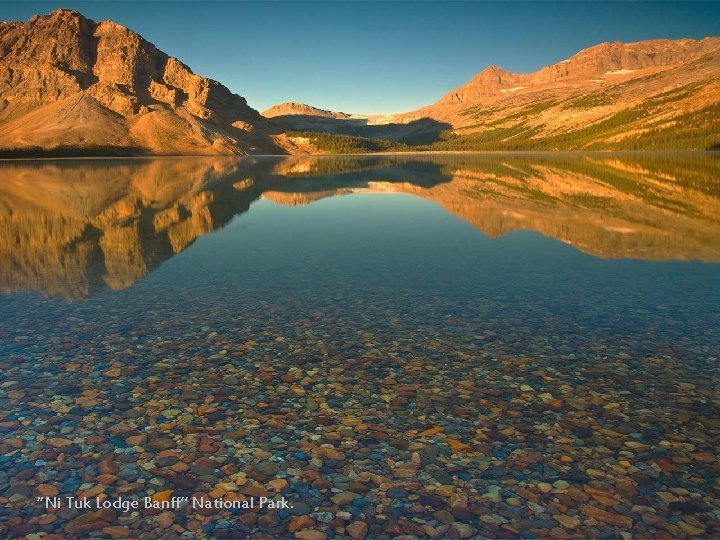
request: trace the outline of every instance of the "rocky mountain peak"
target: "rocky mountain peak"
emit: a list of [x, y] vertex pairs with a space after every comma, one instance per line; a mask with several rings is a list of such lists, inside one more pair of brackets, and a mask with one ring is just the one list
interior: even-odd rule
[[510, 72], [506, 70], [495, 64], [491, 64], [478, 74], [484, 74], [490, 76], [498, 74], [509, 74]]
[[486, 68], [477, 74], [471, 79], [471, 83], [480, 84], [488, 84], [502, 86], [503, 83], [508, 82], [516, 75], [496, 65], [491, 65]]
[[[249, 107], [244, 99], [216, 81], [194, 74], [188, 66], [161, 51], [138, 34], [118, 23], [108, 20], [97, 23], [72, 10], [59, 9], [49, 14], [33, 17], [29, 22], [0, 25], [0, 109], [0, 146], [12, 146], [58, 144], [99, 144], [136, 146], [159, 152], [228, 153], [241, 152], [249, 145], [242, 140], [265, 122], [256, 111]], [[47, 113], [55, 118], [76, 116], [60, 110], [79, 102], [74, 95], [84, 92], [95, 104], [86, 101], [88, 114], [97, 120], [111, 118], [112, 127], [103, 134], [89, 132], [68, 137], [74, 126], [67, 126], [63, 133], [42, 126], [39, 116], [29, 123], [19, 119], [43, 106], [53, 106]], [[66, 105], [57, 104], [69, 99]]]
[[69, 21], [74, 20], [78, 21], [83, 20], [87, 20], [82, 14], [75, 10], [64, 8], [59, 8], [54, 11], [45, 15], [35, 15], [29, 20], [29, 24], [46, 21]]

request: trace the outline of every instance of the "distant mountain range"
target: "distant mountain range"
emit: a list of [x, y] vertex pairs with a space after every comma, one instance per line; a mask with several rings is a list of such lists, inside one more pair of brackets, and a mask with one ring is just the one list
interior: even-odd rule
[[71, 10], [62, 9], [26, 22], [0, 23], [0, 146], [7, 156], [29, 154], [66, 146], [65, 152], [151, 154], [209, 154], [361, 152], [375, 150], [415, 150], [707, 149], [720, 145], [720, 38], [642, 41], [635, 43], [605, 43], [585, 49], [570, 58], [530, 74], [514, 74], [496, 66], [486, 68], [462, 86], [449, 92], [434, 104], [410, 112], [387, 116], [365, 116], [329, 111], [299, 103], [283, 103], [260, 114], [219, 82], [194, 74], [185, 64], [161, 51], [134, 32], [110, 20], [96, 23]]
[[321, 109], [305, 104], [293, 102], [287, 102], [276, 105], [261, 113], [265, 118], [272, 118], [280, 116], [293, 115], [304, 115], [323, 118], [344, 119], [351, 118], [351, 115], [343, 112], [335, 112]]

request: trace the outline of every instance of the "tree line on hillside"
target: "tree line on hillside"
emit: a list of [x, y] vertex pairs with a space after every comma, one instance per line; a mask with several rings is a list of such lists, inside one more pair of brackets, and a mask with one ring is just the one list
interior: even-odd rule
[[121, 147], [109, 145], [93, 145], [89, 146], [69, 145], [61, 145], [50, 148], [46, 148], [38, 146], [22, 147], [0, 147], [0, 159], [44, 158], [100, 157], [127, 157], [149, 155], [148, 151], [139, 147]]
[[643, 105], [622, 111], [610, 117], [579, 129], [554, 135], [542, 135], [540, 127], [527, 125], [525, 119], [511, 126], [496, 126], [469, 134], [457, 134], [450, 131], [442, 133], [440, 140], [430, 144], [416, 145], [382, 139], [316, 132], [288, 132], [289, 137], [303, 137], [309, 139], [318, 150], [331, 153], [359, 153], [425, 151], [548, 151], [573, 150], [720, 150], [720, 104], [708, 106], [698, 111], [677, 116], [670, 121], [650, 125], [636, 135], [622, 136], [630, 124], [646, 118], [652, 105]]

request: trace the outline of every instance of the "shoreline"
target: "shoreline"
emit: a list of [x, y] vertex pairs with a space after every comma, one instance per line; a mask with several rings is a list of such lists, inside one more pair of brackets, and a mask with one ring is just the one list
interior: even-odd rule
[[720, 156], [720, 150], [705, 150], [667, 149], [663, 150], [534, 150], [464, 151], [425, 151], [348, 153], [313, 153], [289, 154], [164, 154], [129, 156], [110, 155], [106, 156], [79, 156], [45, 157], [0, 157], [0, 163], [5, 162], [33, 161], [106, 160], [170, 159], [207, 158], [283, 158], [300, 156], [305, 157], [364, 157], [387, 156], [402, 156], [483, 155], [533, 155], [540, 156], [563, 155], [716, 155]]

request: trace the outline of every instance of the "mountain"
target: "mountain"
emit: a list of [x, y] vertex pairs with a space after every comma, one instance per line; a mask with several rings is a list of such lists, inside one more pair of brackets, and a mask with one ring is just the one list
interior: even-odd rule
[[[492, 65], [430, 106], [398, 115], [364, 115], [335, 112], [299, 103], [282, 103], [260, 114], [219, 82], [195, 74], [180, 61], [164, 53], [135, 33], [112, 21], [95, 22], [72, 10], [60, 9], [50, 14], [32, 17], [29, 21], [0, 23], [0, 154], [13, 156], [12, 148], [35, 152], [34, 147], [74, 153], [171, 154], [321, 153], [419, 149], [429, 150], [697, 149], [720, 148], [720, 38], [655, 40], [632, 43], [605, 43], [582, 50], [568, 59], [527, 74], [516, 74]], [[299, 136], [296, 131], [327, 133], [331, 138]], [[382, 144], [364, 139], [382, 139], [393, 144]]]
[[[348, 118], [333, 116], [312, 116], [308, 113], [278, 114], [272, 119], [285, 129], [385, 140], [419, 146], [423, 150], [567, 150], [610, 149], [704, 149], [720, 146], [720, 37], [709, 37], [704, 39], [654, 40], [631, 43], [605, 43], [582, 50], [570, 58], [528, 74], [516, 74], [493, 65], [478, 73], [467, 83], [448, 92], [437, 103], [406, 113], [381, 116], [352, 115]], [[320, 151], [370, 151], [378, 147], [371, 141], [352, 141], [317, 136], [305, 138]], [[407, 150], [400, 145], [387, 150]]]
[[306, 104], [294, 102], [279, 103], [261, 113], [265, 118], [271, 118], [288, 115], [299, 115], [326, 118], [342, 119], [349, 118], [351, 115], [341, 112], [336, 112], [320, 109]]
[[219, 82], [194, 74], [186, 65], [164, 53], [132, 31], [112, 21], [95, 22], [72, 10], [60, 9], [48, 15], [32, 17], [28, 22], [0, 23], [0, 147], [9, 148], [36, 146], [45, 148], [66, 145], [82, 147], [107, 146], [126, 148], [132, 153], [187, 154], [235, 154], [277, 150], [273, 140], [263, 131], [269, 123], [240, 96], [234, 94]]
[[[440, 134], [450, 128], [450, 124], [438, 122], [430, 118], [422, 118], [393, 122], [395, 115], [385, 114], [350, 114], [325, 110], [301, 103], [283, 103], [272, 107], [261, 114], [270, 120], [275, 127], [284, 132], [284, 138], [275, 137], [291, 153], [331, 154], [338, 153], [363, 153], [359, 151], [411, 150], [407, 145], [431, 143], [439, 138]], [[353, 141], [343, 140], [343, 135], [361, 139], [358, 146]], [[319, 134], [330, 134], [329, 138], [318, 137]], [[393, 144], [382, 144], [388, 141], [398, 143], [397, 147]], [[364, 139], [378, 139], [382, 141], [368, 141]], [[314, 136], [308, 137], [308, 132]]]
[[600, 149], [679, 148], [704, 149], [720, 142], [720, 37], [709, 37], [701, 40], [684, 39], [676, 40], [661, 39], [629, 43], [605, 43], [582, 50], [570, 58], [528, 74], [515, 74], [494, 65], [484, 69], [463, 86], [450, 91], [434, 104], [394, 117], [391, 121], [405, 123], [427, 118], [450, 124], [454, 136], [436, 149]]
[[[393, 115], [350, 114], [320, 109], [306, 104], [290, 102], [276, 105], [260, 114], [271, 120], [272, 124], [290, 136], [284, 139], [284, 146], [292, 153], [353, 153], [351, 148], [342, 144], [331, 144], [327, 147], [315, 139], [313, 143], [297, 132], [309, 132], [358, 137], [382, 139], [390, 141], [401, 141], [412, 144], [431, 142], [436, 139], [440, 132], [450, 127], [449, 124], [441, 124], [428, 118], [392, 124]], [[373, 149], [378, 152], [382, 146], [374, 145]], [[290, 145], [295, 145], [300, 152], [293, 151]], [[420, 137], [414, 137], [419, 133]]]

